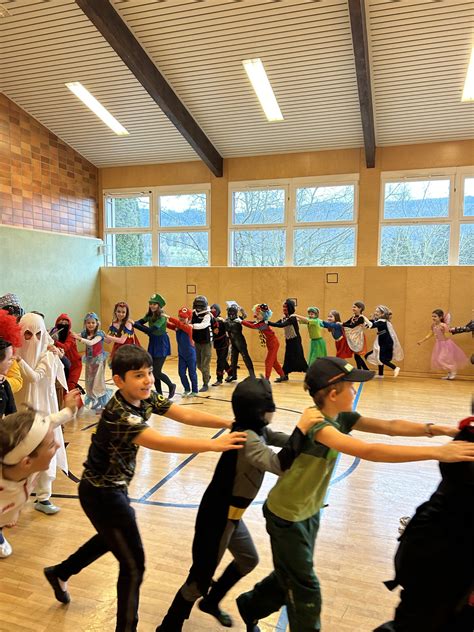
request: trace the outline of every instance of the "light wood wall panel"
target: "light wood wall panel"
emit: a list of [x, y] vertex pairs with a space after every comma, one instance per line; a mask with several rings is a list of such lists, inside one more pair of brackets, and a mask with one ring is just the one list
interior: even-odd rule
[[[420, 347], [415, 343], [429, 331], [432, 310], [439, 307], [452, 312], [454, 324], [463, 324], [470, 320], [474, 304], [474, 269], [453, 267], [433, 268], [395, 268], [365, 267], [336, 269], [296, 268], [270, 269], [237, 269], [215, 267], [211, 268], [131, 268], [101, 268], [101, 292], [103, 322], [108, 322], [114, 303], [125, 299], [130, 305], [133, 318], [139, 318], [145, 313], [149, 296], [156, 291], [162, 293], [167, 301], [166, 312], [174, 316], [182, 305], [191, 306], [194, 295], [186, 293], [188, 284], [196, 285], [196, 293], [206, 295], [210, 303], [218, 302], [224, 313], [226, 300], [236, 300], [245, 307], [250, 315], [253, 303], [266, 301], [273, 310], [275, 319], [281, 315], [283, 301], [288, 297], [296, 297], [298, 301], [297, 311], [303, 314], [309, 305], [318, 305], [324, 318], [330, 309], [338, 309], [344, 319], [350, 317], [352, 304], [356, 300], [365, 300], [368, 316], [379, 303], [388, 305], [393, 313], [393, 323], [405, 351], [405, 360], [401, 363], [403, 374], [430, 375], [430, 357], [433, 344], [432, 339]], [[263, 362], [264, 352], [255, 333], [249, 330], [245, 333], [252, 359]], [[472, 337], [464, 333], [453, 339], [469, 355], [474, 351]], [[459, 375], [473, 379], [473, 366], [469, 365]], [[306, 327], [301, 327], [306, 354], [309, 346]], [[325, 333], [329, 353], [334, 354], [334, 345], [331, 337]], [[338, 283], [328, 283], [326, 275], [338, 273]], [[277, 331], [281, 344], [280, 358], [283, 359], [284, 338], [282, 331]], [[369, 349], [375, 336], [375, 332], [367, 331]], [[172, 351], [176, 354], [175, 336], [171, 333]]]

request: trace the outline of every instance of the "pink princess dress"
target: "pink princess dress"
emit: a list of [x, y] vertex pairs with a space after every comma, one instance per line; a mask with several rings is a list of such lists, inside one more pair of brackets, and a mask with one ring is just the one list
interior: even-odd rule
[[446, 334], [450, 332], [447, 324], [442, 323], [438, 325], [432, 325], [432, 329], [435, 339], [434, 347], [432, 352], [431, 363], [432, 368], [436, 370], [443, 370], [448, 371], [448, 376], [454, 377], [458, 370], [468, 364], [468, 359], [465, 353], [450, 338], [446, 338]]

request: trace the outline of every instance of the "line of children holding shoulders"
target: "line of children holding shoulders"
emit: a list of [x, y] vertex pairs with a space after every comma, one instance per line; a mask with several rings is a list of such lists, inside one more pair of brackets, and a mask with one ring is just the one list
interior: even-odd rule
[[[356, 369], [342, 358], [318, 358], [307, 371], [304, 385], [316, 406], [306, 410], [290, 438], [266, 428], [274, 406], [269, 381], [250, 377], [236, 387], [232, 401], [235, 423], [216, 416], [180, 407], [152, 390], [154, 381], [152, 357], [135, 345], [122, 347], [114, 354], [111, 373], [118, 389], [106, 406], [92, 440], [79, 489], [80, 503], [98, 533], [66, 560], [44, 571], [58, 601], [69, 603], [67, 580], [108, 551], [118, 558], [120, 569], [117, 587], [117, 632], [137, 630], [139, 589], [145, 568], [143, 546], [126, 490], [135, 472], [136, 456], [139, 446], [166, 452], [188, 452], [241, 450], [221, 457], [198, 513], [191, 571], [158, 630], [178, 632], [189, 615], [196, 598], [205, 595], [200, 608], [217, 618], [224, 625], [229, 625], [229, 617], [219, 607], [220, 600], [239, 579], [255, 567], [258, 558], [250, 534], [241, 518], [259, 489], [266, 470], [280, 475], [263, 509], [271, 540], [275, 571], [238, 599], [238, 607], [248, 632], [258, 632], [258, 620], [287, 605], [291, 629], [301, 632], [320, 629], [320, 588], [313, 566], [313, 552], [319, 524], [319, 514], [338, 452], [373, 461], [400, 462], [435, 459], [444, 462], [474, 462], [474, 444], [459, 440], [440, 446], [421, 447], [367, 443], [348, 434], [351, 430], [399, 436], [454, 436], [458, 431], [450, 425], [366, 418], [351, 410], [355, 393], [352, 383], [370, 380], [374, 372]], [[66, 396], [66, 410], [46, 418], [32, 410], [7, 416], [0, 425], [1, 494], [1, 528], [11, 525], [28, 498], [20, 490], [32, 484], [37, 472], [46, 470], [58, 447], [51, 427], [74, 415], [78, 394], [76, 390]], [[187, 424], [216, 428], [231, 428], [232, 432], [212, 441], [163, 436], [146, 424], [153, 412]], [[213, 575], [226, 547], [235, 559], [209, 592]], [[266, 446], [271, 443], [284, 447], [277, 456]]]

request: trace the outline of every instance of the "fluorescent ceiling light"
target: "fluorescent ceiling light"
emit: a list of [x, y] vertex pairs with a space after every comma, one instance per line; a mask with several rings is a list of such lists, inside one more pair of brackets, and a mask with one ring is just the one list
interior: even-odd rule
[[470, 101], [474, 101], [474, 48], [473, 46], [471, 53], [470, 61], [468, 67], [462, 98], [462, 102]]
[[70, 90], [107, 125], [110, 128], [119, 136], [125, 136], [130, 134], [106, 109], [80, 82], [71, 82], [64, 85]]
[[271, 122], [283, 120], [283, 116], [279, 107], [263, 65], [261, 58], [242, 60], [244, 67], [255, 91], [258, 98], [267, 118]]

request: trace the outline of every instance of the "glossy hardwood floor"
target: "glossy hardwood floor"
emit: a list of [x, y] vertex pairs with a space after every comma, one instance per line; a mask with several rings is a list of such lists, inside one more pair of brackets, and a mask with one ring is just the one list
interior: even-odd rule
[[[439, 479], [437, 464], [433, 462], [400, 465], [360, 462], [344, 455], [339, 461], [324, 513], [316, 548], [315, 561], [323, 592], [323, 632], [367, 632], [390, 618], [398, 596], [388, 592], [382, 583], [393, 575], [393, 554], [397, 544], [399, 517], [409, 514], [432, 493]], [[93, 530], [78, 504], [76, 483], [60, 472], [54, 487], [61, 513], [47, 517], [27, 505], [16, 528], [5, 532], [14, 549], [13, 556], [0, 561], [0, 632], [114, 632], [117, 562], [108, 554], [70, 581], [71, 603], [65, 607], [56, 602], [42, 574], [42, 568], [60, 561], [92, 535]], [[139, 631], [154, 632], [189, 568], [196, 507], [211, 476], [218, 455], [213, 453], [197, 456], [178, 469], [187, 459], [187, 455], [166, 455], [141, 449], [135, 478], [130, 489], [147, 556], [147, 570], [141, 593]], [[454, 423], [469, 414], [473, 381], [443, 381], [439, 379], [404, 378], [403, 373], [396, 380], [390, 377], [368, 383], [361, 390], [357, 410], [368, 416]], [[271, 569], [271, 553], [261, 513], [262, 502], [276, 478], [268, 474], [257, 500], [247, 512], [246, 521], [255, 539], [261, 558], [260, 566], [239, 584], [226, 598], [225, 607], [234, 617], [234, 631], [241, 632], [245, 629], [238, 616], [234, 599], [242, 591], [250, 588]], [[273, 386], [278, 409], [274, 421], [274, 427], [290, 430], [304, 407], [310, 404], [309, 396], [302, 391], [302, 374], [293, 376], [289, 382]], [[90, 412], [66, 426], [65, 432], [70, 467], [73, 477], [79, 477], [96, 416]], [[182, 400], [178, 393], [174, 401], [231, 418], [230, 399], [234, 385], [223, 385], [194, 400]], [[213, 430], [199, 430], [153, 416], [151, 423], [162, 433], [211, 437]], [[224, 630], [215, 620], [195, 609], [184, 629], [188, 632], [211, 632]], [[261, 622], [261, 631], [286, 630], [284, 615], [277, 614]], [[420, 444], [445, 442], [443, 438], [409, 440], [384, 437], [383, 442]], [[177, 381], [176, 361], [170, 360], [164, 368]], [[375, 440], [375, 435], [364, 435], [369, 440]]]

